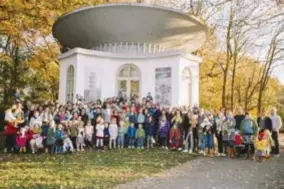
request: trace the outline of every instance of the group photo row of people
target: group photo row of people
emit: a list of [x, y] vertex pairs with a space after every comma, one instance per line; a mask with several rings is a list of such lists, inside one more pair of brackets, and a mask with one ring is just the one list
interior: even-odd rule
[[240, 108], [235, 112], [227, 111], [223, 109], [217, 110], [205, 110], [197, 106], [189, 107], [163, 107], [157, 103], [154, 103], [150, 93], [148, 96], [139, 101], [137, 97], [129, 100], [120, 97], [110, 98], [103, 102], [99, 100], [95, 102], [85, 102], [81, 99], [77, 99], [76, 103], [69, 102], [63, 105], [59, 104], [46, 103], [42, 105], [36, 105], [29, 102], [22, 103], [18, 98], [14, 105], [5, 112], [5, 128], [4, 132], [5, 140], [5, 147], [4, 152], [15, 153], [55, 153], [78, 152], [88, 150], [112, 150], [118, 148], [140, 149], [157, 147], [166, 150], [181, 151], [187, 153], [197, 153], [207, 156], [226, 156], [231, 158], [241, 156], [243, 153], [245, 158], [262, 161], [272, 156], [279, 157], [279, 131], [282, 126], [282, 122], [275, 107], [268, 111], [264, 109], [257, 119], [253, 119], [249, 112], [243, 113]]

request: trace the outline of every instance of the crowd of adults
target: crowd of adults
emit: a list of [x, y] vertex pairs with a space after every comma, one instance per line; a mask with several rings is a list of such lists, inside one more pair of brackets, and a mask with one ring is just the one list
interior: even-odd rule
[[122, 95], [118, 97], [110, 98], [104, 101], [98, 100], [95, 102], [85, 102], [82, 98], [78, 97], [75, 103], [58, 104], [46, 103], [42, 105], [36, 105], [29, 102], [22, 103], [17, 96], [14, 105], [5, 112], [5, 152], [36, 153], [41, 151], [52, 153], [60, 153], [70, 151], [98, 150], [129, 147], [127, 148], [148, 148], [159, 147], [166, 150], [182, 150], [189, 153], [201, 153], [205, 155], [218, 156], [234, 156], [236, 147], [244, 145], [244, 151], [255, 153], [260, 156], [266, 156], [272, 154], [277, 157], [279, 154], [279, 130], [282, 125], [281, 119], [277, 114], [276, 108], [271, 109], [270, 116], [265, 109], [256, 121], [251, 117], [249, 113], [244, 113], [239, 109], [234, 113], [223, 109], [211, 111], [202, 109], [196, 106], [192, 107], [161, 107], [158, 103], [154, 103], [153, 99], [150, 93], [145, 97], [141, 101], [134, 95], [129, 99]]

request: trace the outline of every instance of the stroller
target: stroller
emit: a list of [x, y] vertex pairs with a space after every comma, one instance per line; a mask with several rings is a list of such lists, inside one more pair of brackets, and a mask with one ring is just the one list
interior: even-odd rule
[[250, 158], [254, 152], [254, 144], [250, 135], [246, 135], [242, 136], [238, 133], [236, 133], [235, 136], [234, 147], [236, 155], [238, 158], [242, 155], [246, 155], [247, 158]]

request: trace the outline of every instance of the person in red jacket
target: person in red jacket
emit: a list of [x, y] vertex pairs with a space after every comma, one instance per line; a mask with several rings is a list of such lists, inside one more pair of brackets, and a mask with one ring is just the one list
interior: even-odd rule
[[16, 136], [16, 144], [18, 148], [19, 146], [19, 152], [21, 153], [25, 153], [26, 151], [26, 146], [27, 140], [26, 131], [25, 127], [24, 127], [20, 129], [20, 133]]
[[6, 137], [4, 152], [10, 151], [11, 153], [14, 149], [15, 145], [15, 139], [18, 129], [18, 127], [16, 115], [17, 106], [15, 105], [12, 106], [12, 107], [5, 112], [5, 129], [4, 134]]

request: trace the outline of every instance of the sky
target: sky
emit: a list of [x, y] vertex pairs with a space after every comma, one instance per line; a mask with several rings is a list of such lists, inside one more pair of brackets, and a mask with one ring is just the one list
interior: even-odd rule
[[[249, 45], [245, 48], [246, 54], [247, 55], [256, 59], [260, 62], [264, 62], [268, 51], [269, 45], [273, 35], [279, 28], [281, 22], [283, 23], [284, 18], [284, 4], [277, 6], [276, 1], [272, 0], [233, 0], [234, 5], [236, 10], [235, 19], [238, 20], [244, 20], [248, 25], [253, 26], [254, 29], [249, 29], [244, 38], [250, 40]], [[203, 17], [206, 18], [207, 17], [206, 23], [209, 25], [214, 26], [216, 30], [215, 34], [219, 42], [219, 46], [220, 50], [224, 50], [225, 44], [226, 27], [228, 22], [230, 6], [230, 1], [222, 0], [204, 0], [204, 6], [206, 7], [203, 11]], [[162, 4], [173, 8], [178, 9], [184, 12], [189, 12], [190, 8], [190, 2], [193, 2], [194, 6], [198, 4], [199, 0], [165, 0], [161, 0]], [[272, 76], [276, 78], [284, 85], [284, 59], [282, 59], [276, 63], [283, 66], [279, 66], [273, 70]], [[283, 50], [284, 48], [284, 30], [279, 38], [283, 40], [282, 43]], [[274, 18], [274, 15], [278, 15], [279, 13], [283, 15]], [[217, 5], [222, 4], [217, 10], [215, 5]], [[270, 19], [267, 22], [266, 19], [272, 17], [275, 19]], [[218, 13], [213, 14], [211, 13], [215, 11]], [[167, 1], [168, 4], [164, 2]], [[223, 2], [228, 2], [224, 4]], [[247, 28], [244, 28], [245, 31]], [[284, 50], [283, 53], [284, 56]]]

